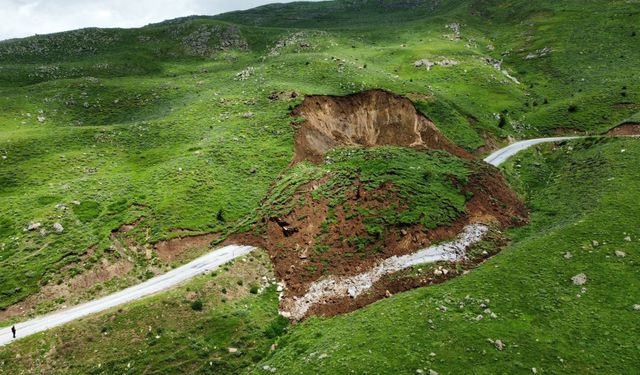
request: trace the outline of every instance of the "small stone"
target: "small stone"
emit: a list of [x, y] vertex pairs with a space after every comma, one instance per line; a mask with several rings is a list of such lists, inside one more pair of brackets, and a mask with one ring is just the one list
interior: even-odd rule
[[495, 346], [497, 350], [501, 351], [505, 348], [505, 344], [500, 340], [496, 340], [494, 343]]
[[640, 311], [640, 304], [634, 304], [633, 307], [634, 310], [636, 311]]
[[630, 236], [627, 236], [623, 239], [627, 242], [631, 242], [632, 240]]
[[533, 374], [537, 374], [537, 369], [536, 368], [532, 368], [531, 370]]
[[53, 228], [57, 233], [61, 233], [64, 232], [64, 228], [61, 223], [57, 222], [53, 224]]
[[594, 248], [599, 246], [599, 242], [595, 240], [593, 240], [592, 243], [592, 245]]
[[385, 291], [385, 296], [388, 298], [392, 297], [394, 295], [388, 290]]
[[229, 353], [237, 353], [238, 351], [238, 349], [237, 348], [229, 347], [228, 350]]
[[424, 371], [421, 369], [417, 369], [416, 372], [416, 374], [420, 374], [418, 375], [424, 374]]
[[572, 282], [576, 285], [581, 286], [587, 283], [587, 276], [583, 273], [581, 273], [571, 278]]
[[434, 271], [434, 275], [437, 276], [441, 276], [443, 275], [443, 271], [439, 269], [437, 269]]
[[254, 117], [254, 114], [251, 112], [247, 112], [243, 114], [242, 117], [246, 119], [249, 119]]
[[28, 227], [27, 228], [28, 231], [33, 231], [39, 229], [42, 225], [41, 223], [37, 222], [35, 223], [29, 223]]
[[498, 317], [496, 313], [492, 312], [490, 315], [490, 316], [492, 319], [496, 319]]
[[484, 317], [484, 316], [480, 314], [481, 315], [477, 315], [475, 318], [476, 321], [479, 321], [483, 319]]
[[574, 256], [569, 252], [566, 252], [563, 257], [566, 259], [570, 259]]
[[429, 375], [438, 375], [438, 372], [435, 371], [430, 369], [429, 371]]
[[615, 252], [615, 256], [620, 257], [626, 257], [626, 253], [622, 251], [616, 250]]

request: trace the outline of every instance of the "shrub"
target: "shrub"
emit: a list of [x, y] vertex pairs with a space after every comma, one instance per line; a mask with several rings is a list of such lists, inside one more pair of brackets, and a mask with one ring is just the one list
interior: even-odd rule
[[198, 300], [196, 300], [192, 302], [191, 305], [192, 310], [197, 311], [202, 311], [203, 309], [203, 305], [202, 301]]
[[257, 285], [252, 285], [250, 289], [250, 293], [253, 294], [258, 294], [259, 288]]
[[570, 104], [568, 108], [568, 112], [573, 113], [577, 112], [577, 106], [574, 104]]

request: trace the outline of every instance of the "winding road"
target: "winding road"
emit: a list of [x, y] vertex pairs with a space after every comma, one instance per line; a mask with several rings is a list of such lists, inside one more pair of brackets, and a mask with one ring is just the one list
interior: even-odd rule
[[[189, 263], [139, 284], [110, 295], [60, 311], [20, 323], [16, 324], [17, 335], [18, 339], [50, 329], [80, 318], [93, 314], [166, 290], [198, 275], [212, 270], [232, 260], [246, 255], [256, 248], [247, 246], [230, 245], [213, 251]], [[489, 155], [484, 161], [495, 166], [498, 166], [517, 153], [534, 145], [542, 143], [562, 141], [576, 139], [582, 137], [555, 137], [534, 139], [517, 142], [503, 148]], [[10, 327], [4, 327], [0, 333], [0, 346], [10, 343], [13, 339]]]

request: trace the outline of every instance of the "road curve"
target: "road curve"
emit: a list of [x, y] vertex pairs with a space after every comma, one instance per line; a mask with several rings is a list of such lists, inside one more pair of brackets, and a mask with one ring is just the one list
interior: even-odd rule
[[[111, 308], [173, 287], [195, 276], [212, 270], [236, 258], [246, 255], [256, 248], [249, 246], [230, 245], [213, 251], [187, 264], [144, 282], [108, 296], [27, 321], [16, 324], [17, 335], [18, 339], [53, 328], [83, 317], [106, 310]], [[495, 166], [498, 166], [517, 153], [536, 144], [576, 139], [581, 137], [555, 137], [534, 139], [517, 142], [498, 150], [487, 157], [484, 161]], [[0, 347], [13, 341], [10, 327], [4, 327], [0, 332]]]
[[585, 137], [573, 136], [561, 137], [543, 138], [533, 139], [516, 142], [496, 151], [484, 159], [484, 161], [497, 167], [502, 164], [512, 156], [523, 150], [524, 150], [534, 145], [542, 143], [555, 142], [583, 138]]
[[[24, 322], [16, 324], [17, 338], [22, 338], [98, 312], [165, 290], [195, 276], [212, 270], [236, 258], [246, 255], [255, 249], [254, 247], [232, 245], [218, 249], [199, 258], [189, 263], [139, 284], [110, 295], [85, 303]], [[0, 346], [7, 344], [13, 340], [10, 327], [4, 327], [0, 333]]]

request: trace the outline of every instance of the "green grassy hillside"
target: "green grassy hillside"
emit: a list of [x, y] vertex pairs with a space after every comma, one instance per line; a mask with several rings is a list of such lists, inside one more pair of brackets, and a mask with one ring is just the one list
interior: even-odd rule
[[[248, 228], [272, 184], [289, 165], [294, 153], [290, 112], [305, 94], [342, 95], [379, 87], [408, 97], [448, 138], [469, 151], [482, 154], [510, 140], [576, 132], [599, 135], [624, 121], [639, 122], [640, 98], [640, 5], [635, 1], [414, 0], [410, 1], [345, 0], [268, 6], [211, 17], [187, 17], [133, 29], [88, 29], [0, 42], [0, 326], [133, 285], [208, 250], [202, 246], [171, 260], [162, 259], [152, 247], [159, 240], [213, 233], [217, 239]], [[314, 319], [295, 328], [265, 363], [285, 373], [321, 368], [328, 373], [396, 368], [413, 374], [419, 368], [455, 373], [475, 362], [479, 373], [530, 371], [531, 366], [553, 372], [630, 373], [639, 349], [630, 342], [639, 317], [630, 311], [638, 273], [635, 261], [637, 154], [634, 140], [616, 140], [531, 152], [506, 169], [533, 209], [533, 225], [508, 233], [515, 238], [510, 249], [467, 276], [445, 284], [400, 295], [353, 314], [327, 320]], [[83, 274], [90, 282], [70, 295], [47, 294], [74, 283]], [[570, 284], [570, 276], [585, 271], [590, 280], [585, 294]], [[499, 319], [473, 320], [485, 298]], [[276, 308], [275, 291], [264, 303], [272, 317]], [[497, 353], [488, 338], [505, 341], [506, 349]], [[23, 312], [2, 315], [17, 303], [26, 306]], [[138, 223], [118, 242], [123, 224]], [[619, 248], [628, 253], [625, 259], [610, 255]], [[241, 366], [262, 360], [263, 350]], [[447, 315], [436, 312], [439, 305], [449, 306]], [[569, 261], [561, 257], [566, 250], [575, 256]]]

